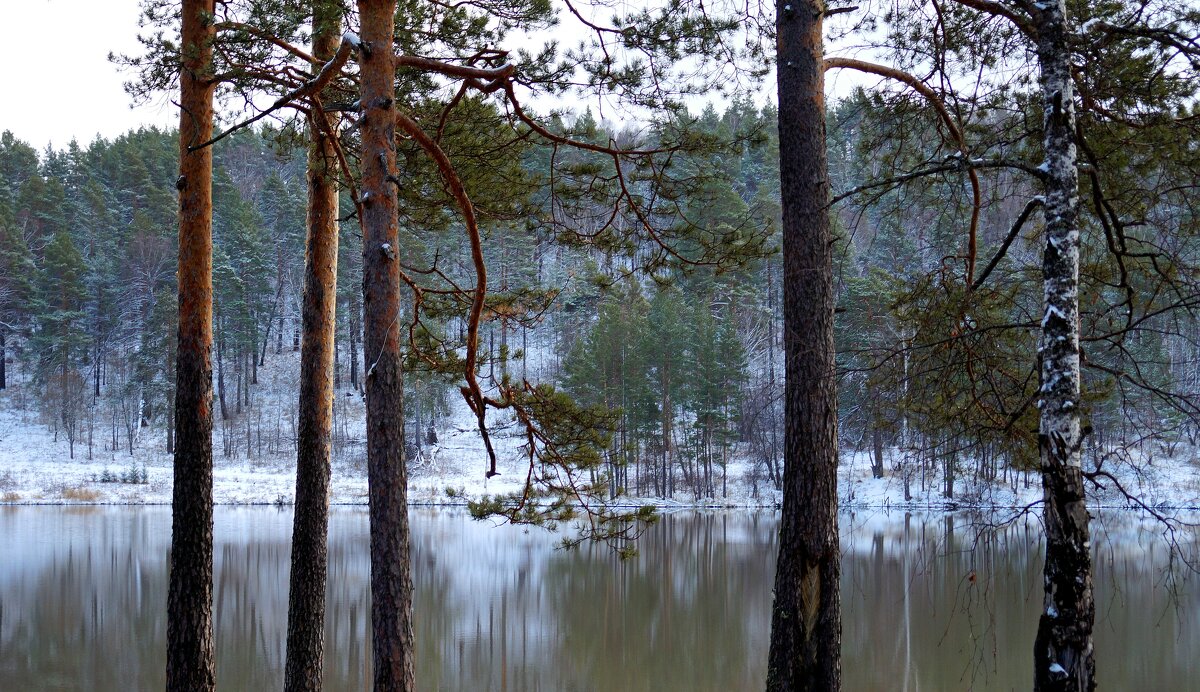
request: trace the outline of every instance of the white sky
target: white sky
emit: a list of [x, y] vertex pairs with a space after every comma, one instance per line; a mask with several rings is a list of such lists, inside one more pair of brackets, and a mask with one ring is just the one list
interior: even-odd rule
[[109, 139], [142, 124], [170, 125], [177, 116], [165, 97], [154, 104], [130, 110], [131, 99], [122, 88], [127, 77], [106, 59], [109, 52], [140, 54], [137, 38], [138, 0], [0, 0], [0, 105], [0, 131], [11, 130], [16, 137], [41, 150], [49, 143], [61, 149], [74, 137], [84, 146], [98, 134]]
[[[84, 146], [98, 135], [110, 139], [141, 125], [173, 126], [177, 121], [177, 112], [164, 94], [152, 103], [131, 109], [131, 98], [123, 91], [123, 82], [132, 77], [107, 60], [108, 53], [140, 54], [142, 50], [137, 40], [139, 0], [0, 0], [0, 105], [0, 131], [11, 130], [18, 139], [26, 141], [40, 151], [50, 144], [58, 150], [75, 138]], [[827, 89], [835, 93], [847, 93], [852, 85], [865, 81], [836, 73], [828, 75]]]

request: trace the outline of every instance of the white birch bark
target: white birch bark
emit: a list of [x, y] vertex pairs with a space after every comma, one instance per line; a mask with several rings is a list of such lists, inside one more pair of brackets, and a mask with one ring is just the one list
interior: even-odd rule
[[1079, 319], [1078, 283], [1080, 250], [1078, 180], [1076, 161], [1074, 98], [1064, 0], [1040, 0], [1033, 5], [1044, 114], [1046, 244], [1043, 257], [1044, 310], [1040, 348], [1041, 372], [1039, 444], [1045, 503], [1046, 559], [1044, 571], [1044, 606], [1035, 643], [1035, 690], [1091, 691], [1096, 687], [1092, 634], [1094, 619], [1089, 530], [1081, 467]]

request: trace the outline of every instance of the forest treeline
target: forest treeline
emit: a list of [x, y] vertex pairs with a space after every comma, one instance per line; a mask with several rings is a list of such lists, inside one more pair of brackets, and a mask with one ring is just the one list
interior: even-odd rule
[[[608, 492], [653, 496], [720, 497], [734, 456], [751, 460], [754, 485], [778, 487], [782, 471], [782, 375], [777, 132], [775, 110], [740, 101], [721, 113], [711, 108], [692, 116], [700, 130], [737, 142], [736, 150], [689, 163], [709, 174], [678, 201], [681, 222], [709, 228], [742, 253], [722, 265], [661, 262], [650, 243], [631, 248], [625, 238], [557, 227], [550, 197], [535, 192], [548, 173], [544, 156], [528, 151], [511, 175], [523, 185], [484, 230], [492, 296], [482, 341], [485, 378], [548, 380], [584, 404], [612, 410], [605, 464], [614, 481]], [[961, 241], [972, 202], [954, 167], [908, 183], [893, 176], [935, 158], [940, 143], [933, 123], [920, 117], [897, 118], [887, 94], [859, 92], [830, 107], [827, 143], [835, 198], [854, 191], [835, 214], [839, 423], [842, 447], [870, 451], [877, 474], [896, 474], [907, 484], [936, 484], [947, 497], [978, 481], [1011, 480], [1036, 464], [1037, 373], [1028, 357], [1038, 336], [1040, 224], [1025, 208], [1029, 182], [1004, 169], [990, 176], [978, 242], [998, 250], [967, 310]], [[172, 450], [172, 374], [176, 311], [176, 133], [152, 128], [39, 153], [8, 131], [0, 137], [0, 334], [8, 378], [29, 382], [19, 402], [67, 440], [71, 454], [132, 450], [154, 438]], [[1111, 239], [1100, 226], [1084, 237], [1083, 333], [1088, 361], [1086, 413], [1093, 464], [1106, 455], [1167, 455], [1197, 439], [1196, 220], [1169, 192], [1192, 172], [1160, 160], [1129, 178], [1129, 195], [1148, 187], [1166, 191], [1122, 242], [1157, 249], [1156, 253], [1129, 252], [1125, 268], [1107, 262]], [[261, 390], [259, 368], [299, 347], [306, 200], [304, 151], [286, 126], [236, 134], [214, 147], [214, 389], [224, 457], [294, 453], [296, 407], [293, 395]], [[466, 311], [451, 301], [421, 316], [418, 343], [442, 354], [436, 364], [410, 351], [406, 414], [410, 454], [420, 454], [457, 396], [455, 363], [463, 347]], [[339, 251], [335, 378], [341, 391], [362, 393], [362, 257], [355, 224], [345, 223]], [[416, 209], [402, 228], [413, 253], [408, 264], [445, 267], [446, 281], [466, 281], [471, 262], [460, 224]], [[601, 139], [622, 137], [586, 112], [560, 127]], [[334, 454], [345, 459], [361, 452], [362, 429], [337, 428]], [[592, 179], [581, 174], [579, 190], [559, 190], [583, 198]]]

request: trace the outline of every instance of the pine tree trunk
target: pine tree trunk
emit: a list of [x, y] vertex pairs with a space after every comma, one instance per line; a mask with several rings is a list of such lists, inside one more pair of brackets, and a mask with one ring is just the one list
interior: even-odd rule
[[361, 102], [363, 107], [361, 172], [362, 186], [364, 333], [367, 422], [367, 450], [370, 524], [374, 686], [378, 692], [408, 692], [415, 689], [413, 643], [412, 602], [407, 505], [407, 476], [404, 457], [403, 390], [400, 351], [398, 228], [396, 189], [388, 179], [395, 169], [394, 61], [392, 44], [395, 0], [358, 0], [362, 39], [365, 45], [360, 66]]
[[1043, 254], [1044, 310], [1040, 348], [1041, 374], [1039, 447], [1044, 491], [1044, 523], [1047, 543], [1044, 573], [1044, 606], [1035, 643], [1035, 691], [1082, 691], [1095, 689], [1095, 666], [1092, 635], [1094, 621], [1089, 528], [1081, 470], [1080, 379], [1078, 286], [1079, 267], [1078, 190], [1072, 81], [1064, 0], [1043, 3], [1035, 17], [1038, 33], [1037, 44], [1044, 109], [1045, 189], [1046, 246]]
[[179, 317], [176, 368], [176, 434], [168, 604], [166, 690], [214, 690], [215, 682], [212, 606], [213, 556], [212, 467], [212, 246], [211, 147], [188, 152], [189, 145], [207, 141], [212, 135], [214, 85], [211, 81], [214, 0], [184, 0], [182, 7], [182, 45], [180, 142], [178, 311]]
[[220, 406], [222, 420], [229, 420], [229, 414], [226, 399], [224, 376], [223, 357], [224, 331], [222, 327], [216, 340], [217, 382], [217, 389]]
[[242, 411], [243, 391], [242, 387], [243, 383], [244, 357], [244, 353], [235, 353], [235, 370], [236, 374], [235, 399], [235, 415], [240, 415]]
[[6, 333], [6, 329], [0, 326], [0, 390], [5, 390], [7, 386], [6, 373], [6, 360], [7, 354]]
[[840, 569], [836, 506], [837, 462], [837, 407], [834, 375], [832, 241], [828, 212], [829, 189], [825, 144], [821, 0], [780, 0], [777, 6], [777, 63], [784, 284], [785, 423], [783, 504], [767, 678], [767, 690], [839, 690], [841, 632], [839, 591]]
[[337, 335], [337, 331], [335, 326], [333, 341], [333, 380], [335, 392], [341, 385], [341, 364], [339, 348], [339, 341]]
[[[355, 333], [358, 328], [358, 319], [353, 315], [350, 320], [350, 345], [348, 353], [350, 373], [350, 380], [352, 389], [357, 392], [361, 391], [359, 380], [358, 361], [358, 340], [355, 336]], [[357, 302], [352, 303], [352, 310], [356, 316], [358, 309]]]
[[[334, 389], [332, 379], [336, 317], [336, 289], [338, 246], [338, 190], [336, 180], [337, 162], [331, 133], [322, 131], [320, 122], [310, 121], [310, 144], [308, 156], [309, 199], [303, 300], [296, 495], [291, 557], [285, 691], [290, 692], [316, 692], [321, 689], [323, 660], [323, 633], [328, 554], [327, 538], [329, 506], [331, 438]], [[332, 58], [339, 44], [340, 15], [328, 0], [313, 0], [313, 55], [323, 62]]]

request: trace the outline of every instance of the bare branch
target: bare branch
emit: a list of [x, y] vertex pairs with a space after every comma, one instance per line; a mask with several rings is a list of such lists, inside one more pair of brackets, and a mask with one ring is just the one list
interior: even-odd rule
[[1036, 196], [1028, 202], [1014, 223], [995, 255], [981, 274], [971, 287], [974, 290], [980, 288], [991, 273], [1005, 255], [1010, 246], [1031, 214], [1038, 208], [1044, 205], [1044, 198]]

